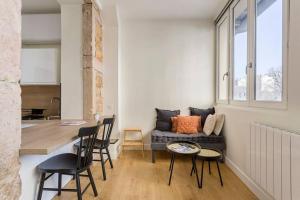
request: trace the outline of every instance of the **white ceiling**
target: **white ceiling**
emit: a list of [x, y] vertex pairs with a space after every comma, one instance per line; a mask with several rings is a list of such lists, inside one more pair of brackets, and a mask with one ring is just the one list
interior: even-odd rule
[[120, 19], [125, 19], [212, 19], [216, 17], [223, 7], [224, 7], [228, 0], [116, 0], [117, 5]]
[[[225, 5], [228, 0], [99, 0], [104, 10], [109, 7], [111, 13], [111, 7], [117, 7], [119, 19], [123, 20], [124, 19], [212, 19], [216, 17], [221, 10]], [[22, 0], [22, 13], [45, 13], [60, 12], [60, 6], [57, 0]]]
[[54, 13], [60, 12], [60, 6], [57, 0], [22, 0], [22, 13]]

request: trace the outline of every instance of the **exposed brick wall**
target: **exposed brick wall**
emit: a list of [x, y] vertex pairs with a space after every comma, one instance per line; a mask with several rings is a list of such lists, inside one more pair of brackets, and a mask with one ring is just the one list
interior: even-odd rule
[[19, 151], [21, 140], [21, 105], [20, 86], [18, 82], [20, 78], [20, 60], [21, 38], [21, 0], [11, 0], [7, 1], [0, 1], [0, 71], [0, 139], [0, 200], [14, 200], [19, 199], [21, 187], [21, 183], [19, 175], [20, 164], [19, 161]]
[[95, 93], [96, 97], [96, 112], [99, 113], [103, 113], [103, 77], [102, 73], [101, 73], [97, 71], [96, 72], [96, 92], [95, 90], [96, 94]]
[[103, 61], [102, 21], [101, 18], [100, 11], [95, 2], [91, 0], [85, 0], [83, 6], [83, 78], [84, 106], [84, 119], [92, 119], [96, 113], [103, 114], [103, 97], [102, 93], [103, 87], [103, 82], [101, 69]]

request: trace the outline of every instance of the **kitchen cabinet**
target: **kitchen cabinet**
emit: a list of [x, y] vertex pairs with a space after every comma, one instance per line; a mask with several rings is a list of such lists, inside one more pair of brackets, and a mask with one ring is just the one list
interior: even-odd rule
[[21, 55], [21, 85], [56, 85], [60, 84], [60, 45], [29, 45], [22, 48]]

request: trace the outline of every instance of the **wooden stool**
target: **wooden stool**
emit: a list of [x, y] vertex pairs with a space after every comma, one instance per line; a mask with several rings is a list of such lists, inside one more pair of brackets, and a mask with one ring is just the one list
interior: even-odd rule
[[[129, 129], [124, 129], [124, 135], [123, 139], [122, 152], [124, 149], [124, 147], [133, 146], [141, 146], [142, 148], [142, 153], [144, 157], [144, 146], [142, 130], [137, 128], [127, 128]], [[139, 133], [141, 137], [140, 139], [128, 139], [128, 137], [127, 137], [129, 133]]]

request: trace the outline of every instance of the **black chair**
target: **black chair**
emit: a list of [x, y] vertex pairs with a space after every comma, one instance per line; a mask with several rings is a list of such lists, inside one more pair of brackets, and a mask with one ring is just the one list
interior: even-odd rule
[[[89, 186], [91, 185], [95, 196], [98, 195], [97, 191], [92, 175], [90, 168], [93, 158], [93, 149], [99, 130], [100, 126], [99, 125], [91, 127], [80, 128], [78, 136], [80, 137], [79, 147], [77, 150], [77, 154], [68, 153], [57, 155], [43, 162], [36, 167], [42, 173], [39, 187], [38, 196], [37, 200], [41, 200], [43, 190], [50, 191], [58, 191], [58, 195], [59, 197], [62, 191], [77, 192], [78, 200], [82, 200], [82, 196]], [[62, 175], [73, 175], [76, 180], [76, 189], [62, 189], [61, 187]], [[57, 173], [58, 175], [58, 188], [44, 188], [44, 183], [48, 178]], [[84, 177], [88, 177], [90, 182], [83, 191], [81, 191], [80, 176]], [[83, 140], [85, 142], [85, 146], [83, 149]], [[81, 173], [87, 171], [87, 174], [83, 174]], [[50, 174], [46, 177], [47, 172]]]
[[[105, 164], [108, 160], [112, 169], [113, 168], [113, 164], [112, 161], [108, 148], [110, 144], [110, 138], [112, 131], [115, 119], [115, 115], [114, 115], [110, 118], [104, 118], [103, 120], [101, 130], [102, 128], [102, 135], [99, 137], [102, 139], [96, 139], [93, 153], [96, 153], [100, 155], [100, 159], [95, 159], [92, 161], [100, 161], [101, 163], [102, 169], [103, 179], [106, 180], [106, 175]], [[78, 147], [79, 147], [79, 143], [76, 143], [75, 146]], [[107, 160], [106, 158], [105, 160], [103, 155], [107, 155]], [[83, 143], [83, 149], [85, 146], [85, 140]], [[105, 153], [104, 151], [105, 149]]]

